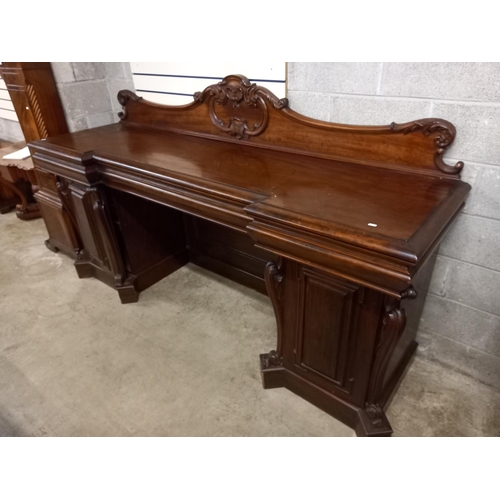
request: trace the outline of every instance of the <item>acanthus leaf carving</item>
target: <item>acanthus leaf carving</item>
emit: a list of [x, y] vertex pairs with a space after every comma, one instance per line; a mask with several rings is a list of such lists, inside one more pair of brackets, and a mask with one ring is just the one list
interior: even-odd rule
[[[238, 139], [244, 139], [261, 134], [267, 127], [269, 119], [268, 105], [270, 104], [277, 109], [282, 109], [288, 107], [288, 102], [287, 98], [279, 99], [266, 89], [250, 82], [247, 78], [241, 75], [231, 75], [226, 77], [219, 83], [209, 86], [203, 91], [194, 94], [194, 101], [201, 103], [207, 101], [211, 121], [219, 129]], [[226, 121], [218, 116], [215, 108], [216, 104], [220, 106], [224, 106], [229, 116]], [[260, 110], [260, 118], [254, 119], [254, 123], [249, 123], [249, 111]]]
[[434, 141], [436, 148], [434, 156], [434, 162], [438, 169], [447, 174], [459, 174], [465, 165], [461, 160], [454, 165], [449, 165], [445, 163], [442, 157], [446, 148], [451, 145], [455, 138], [456, 134], [456, 130], [453, 124], [445, 120], [433, 118], [428, 118], [402, 124], [391, 123], [390, 128], [393, 132], [406, 134], [418, 132], [427, 136], [434, 135]]

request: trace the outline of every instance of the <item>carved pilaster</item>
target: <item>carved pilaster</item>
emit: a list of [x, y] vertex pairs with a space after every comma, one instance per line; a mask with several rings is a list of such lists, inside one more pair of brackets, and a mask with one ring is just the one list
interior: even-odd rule
[[93, 208], [97, 216], [97, 226], [101, 240], [105, 248], [105, 257], [106, 263], [113, 274], [116, 288], [123, 286], [126, 278], [126, 272], [117, 238], [111, 223], [106, 204], [104, 193], [100, 190], [96, 190], [98, 196], [94, 203]]
[[83, 245], [80, 237], [80, 233], [74, 211], [71, 194], [70, 187], [69, 189], [70, 182], [60, 177], [56, 183], [56, 187], [59, 193], [61, 202], [65, 213], [67, 214], [69, 223], [71, 224], [73, 233], [75, 237], [76, 242], [75, 255], [78, 258], [79, 253], [82, 251]]
[[[401, 308], [401, 300], [416, 298], [417, 293], [412, 285], [401, 293], [401, 299], [390, 297], [386, 297], [385, 310], [375, 352], [375, 356], [370, 379], [370, 384], [367, 402], [367, 408], [371, 407], [376, 408], [382, 396], [384, 379], [391, 358], [395, 348], [404, 330], [406, 323], [406, 315], [404, 309]], [[376, 412], [372, 411], [368, 415], [373, 414], [374, 416]]]
[[277, 349], [269, 352], [265, 358], [265, 367], [278, 366], [282, 366], [282, 348], [283, 326], [283, 294], [284, 264], [282, 258], [278, 257], [277, 261], [272, 261], [267, 264], [265, 270], [265, 281], [267, 291], [272, 303], [277, 323]]

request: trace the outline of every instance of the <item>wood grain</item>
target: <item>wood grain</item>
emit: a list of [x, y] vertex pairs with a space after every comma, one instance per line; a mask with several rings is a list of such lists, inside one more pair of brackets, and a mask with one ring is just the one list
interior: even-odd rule
[[301, 116], [288, 108], [288, 103], [242, 77], [233, 75], [195, 95], [194, 103], [176, 108], [149, 103], [125, 90], [118, 94], [124, 108], [121, 123], [30, 143], [37, 169], [66, 179], [84, 248], [75, 264], [80, 277], [94, 276], [117, 290], [123, 302], [136, 301], [141, 290], [174, 271], [189, 260], [259, 290], [268, 292], [276, 317], [276, 347], [259, 356], [264, 388], [285, 387], [367, 436], [389, 436], [393, 433], [384, 411], [416, 347], [415, 336], [439, 244], [457, 216], [471, 187], [458, 179], [462, 164], [446, 165], [441, 157], [456, 135], [453, 125], [440, 119], [424, 119], [401, 125], [362, 127], [324, 123]]

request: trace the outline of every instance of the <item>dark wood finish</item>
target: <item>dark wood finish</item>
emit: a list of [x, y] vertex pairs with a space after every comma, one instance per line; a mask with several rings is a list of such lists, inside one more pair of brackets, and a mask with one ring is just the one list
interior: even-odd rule
[[[5, 199], [11, 199], [10, 203], [5, 204], [5, 210], [1, 213], [6, 213], [12, 208], [16, 208], [16, 214], [19, 219], [24, 220], [28, 220], [41, 217], [39, 209], [33, 195], [38, 188], [34, 167], [31, 157], [21, 160], [7, 160], [2, 157], [17, 151], [25, 147], [25, 141], [12, 144], [5, 148], [0, 149], [0, 183], [5, 191], [3, 197]], [[17, 200], [17, 203], [12, 206], [12, 200]]]
[[25, 196], [22, 190], [12, 182], [4, 178], [2, 170], [0, 167], [0, 214], [5, 214], [9, 212], [17, 206], [18, 204], [23, 203], [27, 204]]
[[[286, 387], [355, 429], [358, 435], [387, 436], [393, 433], [384, 411], [416, 347], [415, 336], [439, 243], [459, 212], [471, 187], [458, 179], [462, 163], [445, 165], [441, 156], [456, 134], [453, 125], [441, 119], [424, 119], [406, 124], [383, 127], [360, 127], [331, 124], [306, 118], [288, 109], [286, 99], [278, 99], [266, 90], [234, 74], [196, 95], [192, 105], [173, 107], [150, 103], [125, 90], [117, 96], [124, 107], [121, 123], [30, 144], [38, 171], [64, 177], [81, 233], [84, 248], [76, 264], [80, 277], [94, 276], [117, 289], [123, 302], [137, 301], [139, 291], [190, 260], [262, 291], [264, 282], [277, 320], [277, 347], [260, 357], [263, 384], [265, 388]], [[141, 281], [141, 273], [153, 268], [152, 278]]]
[[189, 254], [189, 260], [194, 263], [254, 289], [262, 293], [266, 293], [266, 287], [264, 281], [264, 270], [268, 262], [276, 257], [267, 251], [255, 248], [253, 240], [245, 233], [237, 231], [229, 227], [200, 218], [185, 214], [185, 225]]
[[[68, 129], [50, 63], [46, 62], [3, 62], [0, 71], [5, 82], [24, 135], [27, 142], [38, 140], [67, 133]], [[58, 189], [61, 180], [51, 173], [44, 173], [44, 179], [37, 178], [34, 173], [23, 172], [21, 175], [29, 181], [31, 188], [27, 194], [26, 207], [23, 200], [17, 212], [18, 218], [29, 219], [42, 216], [50, 238], [45, 243], [49, 249], [56, 252], [60, 250], [74, 258], [81, 249], [78, 228], [74, 224], [74, 217], [67, 212], [68, 207]]]

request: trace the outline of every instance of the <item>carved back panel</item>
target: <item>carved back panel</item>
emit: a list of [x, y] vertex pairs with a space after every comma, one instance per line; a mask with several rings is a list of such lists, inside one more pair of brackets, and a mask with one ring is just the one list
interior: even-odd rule
[[456, 132], [455, 127], [444, 119], [428, 118], [408, 123], [383, 126], [365, 126], [343, 125], [325, 122], [303, 116], [290, 109], [286, 98], [279, 99], [266, 89], [250, 82], [246, 77], [239, 75], [230, 75], [217, 84], [209, 86], [203, 91], [195, 94], [193, 103], [182, 106], [168, 106], [149, 102], [126, 90], [118, 92], [118, 99], [124, 108], [121, 118], [123, 124], [144, 126], [228, 141], [240, 141], [249, 145], [288, 151], [363, 164], [369, 164], [404, 169], [427, 174], [458, 178], [464, 163], [449, 166], [442, 159], [444, 151], [453, 142]]

